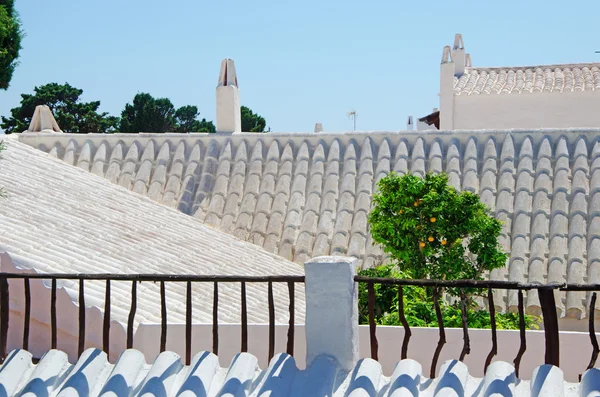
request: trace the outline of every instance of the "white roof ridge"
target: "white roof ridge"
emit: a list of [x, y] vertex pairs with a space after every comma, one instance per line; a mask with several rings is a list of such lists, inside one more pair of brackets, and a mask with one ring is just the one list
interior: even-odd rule
[[479, 71], [496, 70], [515, 70], [538, 69], [556, 69], [573, 68], [596, 67], [600, 67], [600, 62], [590, 62], [588, 63], [577, 63], [557, 64], [537, 65], [515, 66], [495, 66], [491, 67], [483, 66], [474, 66], [466, 67], [464, 71], [475, 70]]

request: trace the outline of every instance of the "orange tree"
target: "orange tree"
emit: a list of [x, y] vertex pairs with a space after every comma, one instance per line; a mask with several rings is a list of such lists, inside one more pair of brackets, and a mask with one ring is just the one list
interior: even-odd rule
[[[485, 272], [505, 265], [507, 257], [497, 242], [501, 229], [501, 224], [490, 212], [475, 193], [459, 192], [448, 184], [448, 177], [444, 174], [429, 174], [422, 178], [411, 175], [400, 176], [392, 172], [378, 183], [379, 191], [374, 197], [374, 207], [369, 216], [369, 223], [373, 240], [381, 245], [392, 259], [391, 263], [359, 271], [359, 275], [375, 277], [410, 278], [426, 278], [442, 280], [473, 279], [482, 279]], [[427, 287], [404, 286], [404, 314], [410, 326], [437, 326], [438, 322], [431, 298], [433, 290]], [[394, 285], [375, 284], [375, 321], [384, 325], [399, 325], [397, 291]], [[464, 289], [469, 297], [467, 315], [469, 328], [491, 328], [490, 314], [476, 303], [472, 296], [479, 292], [474, 289]], [[447, 327], [460, 327], [462, 323], [460, 302], [450, 303], [441, 299], [442, 320]], [[519, 319], [517, 313], [496, 313], [496, 324], [499, 329], [519, 329]], [[364, 324], [368, 322], [368, 296], [366, 287], [361, 283], [359, 287], [359, 321]], [[526, 327], [537, 328], [538, 318], [526, 315], [525, 320]], [[459, 291], [451, 287], [445, 291], [452, 295], [457, 295]]]
[[428, 174], [423, 178], [409, 174], [403, 176], [391, 173], [378, 182], [379, 191], [374, 196], [374, 207], [369, 216], [369, 223], [373, 240], [383, 246], [384, 250], [405, 274], [413, 278], [426, 278], [442, 280], [471, 279], [481, 279], [484, 272], [504, 266], [507, 258], [498, 243], [498, 238], [501, 231], [501, 223], [492, 216], [488, 208], [482, 203], [477, 195], [467, 191], [459, 192], [448, 184], [448, 177], [444, 174]]

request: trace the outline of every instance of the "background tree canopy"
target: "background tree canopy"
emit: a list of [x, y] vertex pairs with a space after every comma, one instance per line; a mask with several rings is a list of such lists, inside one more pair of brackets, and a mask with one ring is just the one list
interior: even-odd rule
[[241, 124], [242, 132], [265, 132], [266, 123], [265, 119], [261, 116], [252, 112], [252, 110], [245, 106], [241, 106]]
[[[105, 112], [99, 113], [100, 101], [86, 102], [79, 101], [84, 91], [71, 86], [67, 83], [61, 85], [56, 83], [51, 83], [34, 88], [34, 94], [22, 94], [21, 105], [11, 110], [11, 117], [2, 117], [0, 125], [4, 130], [6, 134], [23, 132], [28, 128], [37, 105], [48, 105], [62, 131], [70, 133], [105, 133], [120, 132], [129, 133], [152, 132], [156, 133], [173, 132], [185, 133], [190, 132], [199, 132], [212, 133], [217, 132], [214, 123], [203, 118], [199, 119], [200, 113], [197, 106], [187, 105], [176, 109], [169, 98], [155, 98], [147, 93], [137, 93], [132, 102], [125, 105], [120, 118], [112, 116]], [[242, 130], [248, 132], [264, 132], [266, 124], [265, 118], [252, 112], [249, 108], [241, 106]]]
[[168, 98], [155, 98], [147, 93], [139, 93], [134, 98], [132, 104], [127, 103], [121, 114], [121, 119], [119, 127], [119, 132], [131, 133], [148, 132], [155, 132], [159, 133], [170, 132], [215, 132], [216, 130], [212, 121], [207, 121], [205, 118], [200, 121], [196, 119], [200, 114], [196, 106], [187, 105], [176, 109]]
[[14, 6], [14, 0], [0, 0], [0, 89], [6, 90], [9, 86], [19, 56], [19, 52], [21, 48], [21, 41], [23, 37], [23, 33], [21, 29], [21, 24]]
[[83, 90], [73, 87], [67, 83], [61, 85], [56, 83], [52, 83], [34, 88], [34, 94], [22, 94], [21, 106], [11, 109], [11, 117], [2, 117], [1, 125], [6, 134], [25, 131], [28, 127], [37, 105], [49, 105], [61, 130], [71, 133], [102, 133], [114, 131], [119, 119], [104, 113], [98, 113], [100, 101], [86, 102], [81, 102], [79, 97], [83, 94]]
[[217, 131], [212, 121], [208, 121], [204, 118], [198, 122], [197, 118], [200, 113], [196, 106], [186, 105], [188, 106], [183, 106], [176, 110], [175, 115], [175, 120], [177, 125], [176, 130], [178, 132], [206, 132], [213, 133]]

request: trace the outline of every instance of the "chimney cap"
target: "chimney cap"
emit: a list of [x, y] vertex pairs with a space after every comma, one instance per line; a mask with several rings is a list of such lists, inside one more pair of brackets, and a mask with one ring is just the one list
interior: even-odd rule
[[220, 71], [218, 82], [218, 86], [234, 86], [239, 88], [237, 76], [234, 61], [228, 58], [222, 61]]
[[443, 50], [442, 59], [440, 64], [451, 63], [453, 62], [452, 56], [452, 52], [450, 46], [445, 46]]
[[32, 132], [36, 133], [41, 132], [62, 132], [55, 119], [50, 109], [47, 105], [38, 105], [36, 107], [30, 123], [29, 127], [26, 132]]
[[462, 49], [464, 49], [464, 44], [462, 36], [459, 32], [455, 36], [453, 50]]

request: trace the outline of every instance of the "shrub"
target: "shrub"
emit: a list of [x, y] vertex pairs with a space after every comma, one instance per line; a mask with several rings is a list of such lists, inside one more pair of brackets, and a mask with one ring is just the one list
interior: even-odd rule
[[[430, 292], [428, 288], [412, 286], [403, 286], [404, 304], [404, 314], [410, 327], [437, 327], [438, 323]], [[375, 296], [375, 319], [377, 324], [384, 325], [401, 325], [398, 314], [398, 302], [397, 285], [374, 284]], [[462, 327], [462, 316], [460, 304], [448, 304], [444, 299], [439, 300], [445, 327]], [[359, 271], [359, 275], [370, 277], [382, 277], [404, 279], [408, 278], [405, 273], [397, 269], [394, 265], [389, 264]], [[490, 314], [487, 310], [471, 307], [467, 312], [467, 321], [469, 328], [491, 328]], [[495, 313], [497, 329], [519, 329], [519, 317], [517, 313]], [[366, 283], [359, 283], [359, 323], [368, 325], [368, 295]], [[539, 318], [525, 314], [525, 322], [526, 328], [537, 328]]]
[[[485, 272], [505, 266], [507, 258], [498, 243], [502, 225], [482, 202], [477, 195], [467, 191], [460, 192], [448, 185], [448, 177], [444, 174], [428, 174], [423, 178], [410, 174], [401, 176], [392, 172], [378, 182], [378, 191], [373, 197], [374, 207], [369, 216], [369, 225], [374, 242], [381, 244], [390, 257], [391, 264], [361, 271], [363, 276], [445, 280], [458, 280], [463, 279], [482, 280]], [[433, 288], [406, 286], [404, 290], [404, 313], [410, 326], [430, 327], [438, 325], [433, 302]], [[384, 325], [399, 325], [397, 285], [375, 285], [375, 321]], [[476, 289], [464, 289], [467, 296], [467, 321], [470, 328], [487, 328], [491, 326], [489, 312], [479, 307], [473, 297], [481, 292]], [[462, 327], [460, 302], [450, 304], [444, 299], [440, 299], [444, 325], [450, 327]], [[496, 313], [496, 320], [498, 329], [519, 329], [519, 319], [516, 313]], [[359, 315], [361, 323], [368, 323], [368, 300], [366, 286], [359, 286]], [[536, 326], [537, 318], [526, 315], [526, 327]], [[444, 291], [450, 295], [458, 296], [459, 289], [449, 288]]]

